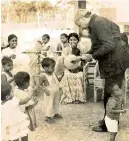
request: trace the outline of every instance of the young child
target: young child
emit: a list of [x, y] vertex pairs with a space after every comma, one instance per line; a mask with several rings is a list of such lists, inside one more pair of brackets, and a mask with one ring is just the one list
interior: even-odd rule
[[63, 49], [70, 46], [68, 42], [68, 35], [64, 33], [60, 35], [60, 40], [62, 42], [57, 45], [57, 51], [61, 51], [57, 53], [60, 57], [62, 53], [60, 53], [64, 50]]
[[43, 44], [42, 45], [43, 49], [42, 50], [42, 55], [44, 55], [46, 57], [51, 56], [52, 52], [51, 54], [52, 49], [51, 51], [50, 37], [48, 34], [44, 34], [42, 37]]
[[18, 88], [15, 88], [14, 93], [15, 96], [19, 99], [20, 103], [20, 107], [23, 112], [27, 113], [28, 116], [30, 120], [30, 125], [29, 127], [31, 131], [34, 131], [37, 126], [36, 123], [35, 109], [33, 108], [36, 106], [37, 102], [38, 102], [36, 98], [33, 97], [33, 95], [27, 92], [27, 88], [29, 87], [30, 83], [30, 75], [26, 72], [18, 72], [15, 76], [15, 82]]
[[118, 131], [118, 124], [120, 116], [120, 113], [125, 113], [126, 111], [127, 110], [122, 108], [124, 108], [124, 101], [122, 95], [122, 93], [118, 85], [116, 84], [111, 84], [109, 87], [110, 90], [109, 90], [111, 94], [111, 96], [108, 101], [106, 108], [106, 112], [105, 121], [107, 128], [110, 133], [110, 141], [115, 141], [116, 136]]
[[2, 63], [3, 71], [2, 69], [1, 79], [2, 83], [5, 82], [7, 82], [11, 84], [12, 88], [13, 90], [15, 85], [14, 81], [14, 77], [11, 71], [12, 71], [13, 67], [13, 60], [12, 62], [11, 58], [7, 57], [3, 57], [1, 61]]
[[44, 75], [43, 73], [39, 80], [39, 84], [41, 88], [44, 91], [45, 95], [44, 93], [45, 109], [45, 120], [49, 123], [54, 123], [54, 119], [58, 119], [63, 117], [60, 115], [59, 114], [59, 106], [61, 95], [61, 90], [58, 79], [55, 74], [54, 72], [55, 68], [55, 61], [53, 59], [49, 58], [44, 58], [41, 63], [42, 66], [45, 71]]
[[9, 83], [5, 82], [1, 84], [1, 96], [2, 104], [1, 108], [2, 122], [2, 140], [8, 140], [19, 141], [19, 138], [21, 138], [21, 141], [28, 141], [28, 134], [29, 128], [28, 130], [29, 121], [27, 119], [27, 115], [22, 112], [21, 111], [19, 105], [19, 100], [15, 97], [13, 97], [11, 90], [11, 85]]

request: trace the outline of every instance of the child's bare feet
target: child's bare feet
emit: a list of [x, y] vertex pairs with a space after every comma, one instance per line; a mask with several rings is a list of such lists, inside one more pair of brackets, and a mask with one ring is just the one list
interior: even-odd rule
[[62, 119], [63, 117], [59, 114], [55, 114], [53, 118], [56, 119]]
[[51, 117], [45, 117], [45, 121], [51, 124], [55, 123], [54, 119]]

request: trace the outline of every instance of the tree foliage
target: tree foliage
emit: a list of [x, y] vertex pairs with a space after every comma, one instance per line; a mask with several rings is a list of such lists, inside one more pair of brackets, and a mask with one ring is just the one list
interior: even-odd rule
[[11, 4], [2, 5], [2, 22], [6, 22], [6, 19], [9, 18], [11, 22], [29, 22], [27, 21], [31, 18], [33, 21], [36, 17], [36, 15], [38, 11], [41, 13], [47, 12], [48, 11], [53, 12], [57, 10], [58, 9], [55, 5], [54, 8], [49, 1], [38, 2], [38, 4], [35, 3], [37, 2], [30, 2], [30, 3], [18, 1], [19, 0], [13, 0]]

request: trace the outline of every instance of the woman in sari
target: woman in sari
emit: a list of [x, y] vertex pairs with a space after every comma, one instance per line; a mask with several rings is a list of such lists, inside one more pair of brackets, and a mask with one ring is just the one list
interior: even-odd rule
[[82, 59], [80, 51], [77, 47], [78, 46], [79, 38], [77, 33], [71, 33], [68, 38], [68, 40], [71, 46], [69, 49], [69, 47], [65, 48], [63, 52], [63, 56], [60, 57], [57, 62], [56, 71], [58, 76], [62, 76], [64, 71], [64, 76], [62, 79], [63, 91], [63, 95], [61, 101], [62, 104], [66, 104], [71, 103], [77, 104], [86, 102], [86, 99], [83, 90], [83, 66]]

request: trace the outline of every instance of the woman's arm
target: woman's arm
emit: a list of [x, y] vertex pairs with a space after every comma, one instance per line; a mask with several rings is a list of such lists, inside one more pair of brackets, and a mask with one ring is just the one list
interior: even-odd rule
[[61, 80], [64, 75], [64, 69], [65, 71], [64, 64], [64, 56], [63, 58], [62, 56], [58, 58], [56, 64], [55, 69], [55, 73], [58, 78], [59, 81], [61, 81]]

